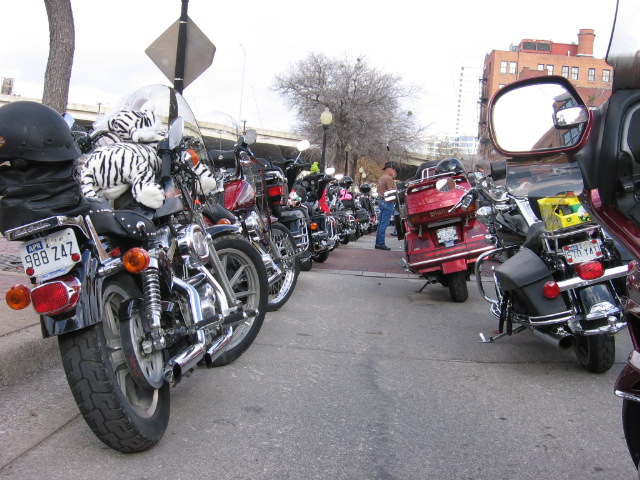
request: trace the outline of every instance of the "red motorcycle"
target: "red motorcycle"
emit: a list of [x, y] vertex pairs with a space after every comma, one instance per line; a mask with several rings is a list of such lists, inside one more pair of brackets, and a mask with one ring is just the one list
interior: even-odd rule
[[493, 248], [485, 239], [486, 231], [484, 226], [478, 222], [475, 216], [476, 206], [472, 196], [463, 197], [472, 187], [473, 177], [466, 176], [462, 164], [458, 159], [451, 158], [440, 161], [435, 167], [419, 169], [419, 178], [408, 183], [398, 191], [398, 200], [401, 220], [399, 234], [400, 238], [404, 237], [405, 255], [403, 267], [407, 271], [421, 275], [427, 280], [421, 291], [429, 284], [439, 283], [448, 288], [451, 298], [455, 302], [464, 302], [468, 297], [467, 281], [474, 269], [474, 265], [479, 255]]

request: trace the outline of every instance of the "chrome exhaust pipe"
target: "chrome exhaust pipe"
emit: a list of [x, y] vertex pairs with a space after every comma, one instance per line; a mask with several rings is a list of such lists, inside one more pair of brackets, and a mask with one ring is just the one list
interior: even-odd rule
[[210, 367], [213, 363], [224, 351], [226, 347], [230, 342], [233, 335], [233, 328], [229, 327], [224, 334], [213, 343], [207, 350], [205, 356], [205, 360], [206, 364]]
[[553, 346], [563, 351], [570, 351], [574, 350], [577, 344], [577, 340], [575, 336], [568, 333], [554, 333], [546, 332], [539, 330], [535, 328], [532, 328], [533, 333], [536, 337]]
[[164, 368], [163, 374], [166, 381], [170, 383], [177, 383], [181, 380], [182, 376], [196, 366], [199, 361], [205, 356], [205, 345], [202, 343], [197, 343], [192, 345], [179, 354], [168, 361]]

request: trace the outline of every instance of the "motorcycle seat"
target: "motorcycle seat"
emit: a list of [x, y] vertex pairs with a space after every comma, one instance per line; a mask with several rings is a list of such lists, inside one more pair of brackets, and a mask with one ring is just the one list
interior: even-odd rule
[[86, 199], [90, 202], [89, 216], [98, 234], [112, 235], [140, 240], [144, 240], [148, 234], [154, 234], [156, 230], [153, 222], [142, 213], [129, 210], [112, 210], [108, 202], [102, 199]]

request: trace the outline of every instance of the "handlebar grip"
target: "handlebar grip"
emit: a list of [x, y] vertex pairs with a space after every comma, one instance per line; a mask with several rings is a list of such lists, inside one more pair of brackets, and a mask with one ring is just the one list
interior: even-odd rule
[[158, 143], [158, 153], [161, 159], [161, 167], [160, 178], [162, 184], [171, 178], [172, 163], [173, 157], [172, 152], [168, 146], [168, 140], [165, 139]]

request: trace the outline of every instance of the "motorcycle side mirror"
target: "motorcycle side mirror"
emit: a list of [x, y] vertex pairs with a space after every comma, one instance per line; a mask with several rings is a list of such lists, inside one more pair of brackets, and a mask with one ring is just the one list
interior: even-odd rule
[[445, 192], [453, 190], [455, 187], [455, 181], [450, 177], [446, 178], [440, 179], [436, 182], [436, 189], [440, 192]]
[[563, 152], [569, 154], [574, 152], [582, 146], [582, 142], [588, 129], [589, 113], [585, 104], [571, 83], [566, 78], [559, 76], [546, 76], [526, 79], [512, 83], [501, 89], [492, 98], [489, 109], [489, 129], [492, 141], [499, 152], [512, 157], [539, 156], [547, 154]]
[[257, 142], [257, 131], [253, 129], [250, 129], [245, 132], [244, 137], [244, 141], [247, 145], [251, 145]]
[[490, 172], [491, 170], [490, 176], [493, 181], [498, 181], [506, 178], [507, 166], [507, 161], [497, 161], [490, 164]]
[[173, 122], [170, 127], [168, 136], [169, 142], [169, 148], [173, 149], [177, 147], [182, 139], [184, 131], [184, 117], [177, 117]]

